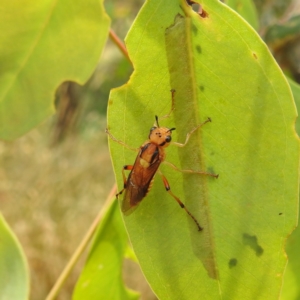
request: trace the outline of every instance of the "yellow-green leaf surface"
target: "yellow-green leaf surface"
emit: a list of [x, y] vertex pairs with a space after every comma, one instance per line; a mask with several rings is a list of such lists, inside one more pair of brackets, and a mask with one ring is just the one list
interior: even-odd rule
[[225, 3], [241, 15], [255, 30], [258, 30], [259, 25], [257, 12], [253, 0], [226, 0]]
[[0, 78], [0, 139], [13, 139], [28, 131], [54, 112], [54, 93], [59, 84], [67, 80], [75, 81], [81, 84], [85, 82], [91, 74], [95, 67], [99, 58], [107, 36], [109, 24], [109, 20], [104, 11], [102, 1], [98, 0], [82, 1], [32, 1], [6, 1], [2, 3], [0, 13], [0, 63], [1, 67]]
[[19, 243], [11, 230], [5, 221], [0, 213], [0, 300], [8, 300], [12, 299], [17, 300], [27, 300], [29, 295], [29, 273], [27, 263], [23, 252]]
[[[194, 222], [166, 191], [158, 174], [155, 179], [152, 189], [136, 210], [123, 217], [135, 252], [144, 273], [151, 286], [160, 299], [278, 299], [286, 262], [284, 247], [286, 239], [296, 225], [297, 217], [299, 144], [294, 128], [296, 110], [288, 83], [263, 42], [251, 27], [234, 12], [217, 0], [200, 1], [204, 12], [200, 15], [190, 8], [185, 1], [147, 1], [127, 36], [126, 43], [135, 71], [126, 85], [112, 91], [109, 102], [108, 125], [111, 134], [132, 147], [138, 147], [147, 139], [155, 115], [163, 116], [170, 110], [171, 102], [170, 88], [175, 88], [175, 109], [170, 118], [160, 120], [160, 126], [175, 127], [173, 141], [184, 142], [186, 134], [210, 116], [212, 122], [206, 124], [192, 135], [186, 147], [181, 148], [171, 145], [166, 150], [167, 160], [182, 169], [201, 170], [220, 174], [218, 179], [196, 174], [182, 174], [163, 164], [160, 171], [167, 177], [174, 194], [178, 196], [195, 216], [203, 228], [203, 232], [198, 232]], [[123, 186], [121, 169], [124, 164], [133, 164], [137, 153], [110, 140], [110, 147], [119, 188]]]
[[[300, 248], [300, 229], [299, 224], [296, 229], [292, 234], [292, 235], [288, 237], [286, 251], [287, 249], [288, 260], [288, 264], [284, 276], [284, 282], [280, 300], [285, 300], [300, 299], [300, 262], [299, 258]], [[299, 112], [300, 106], [300, 86], [292, 80], [288, 79], [295, 101], [298, 110]], [[300, 121], [298, 117], [296, 124], [296, 129], [299, 136], [300, 133]]]
[[130, 300], [139, 299], [138, 294], [130, 290], [125, 287], [122, 278], [122, 268], [124, 255], [127, 247], [128, 238], [121, 219], [120, 212], [117, 201], [114, 201], [106, 214], [97, 231], [85, 266], [77, 283], [74, 291], [73, 298], [75, 300], [91, 299]]

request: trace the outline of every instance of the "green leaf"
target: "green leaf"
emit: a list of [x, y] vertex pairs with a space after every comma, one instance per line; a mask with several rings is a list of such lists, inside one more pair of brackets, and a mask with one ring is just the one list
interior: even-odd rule
[[299, 259], [300, 241], [300, 229], [299, 225], [296, 229], [288, 239], [287, 242], [287, 246], [288, 264], [285, 271], [282, 291], [280, 299], [283, 300], [300, 299], [300, 263]]
[[[288, 264], [284, 276], [284, 282], [280, 299], [282, 300], [299, 299], [300, 297], [300, 262], [299, 258], [300, 248], [300, 229], [299, 225], [289, 238], [288, 236], [286, 250], [288, 257]], [[300, 110], [300, 88], [299, 84], [288, 78], [287, 78], [294, 96], [295, 101], [298, 111]], [[296, 125], [296, 129], [299, 135], [300, 133], [300, 121], [297, 117]]]
[[[218, 173], [220, 179], [194, 174], [182, 174], [162, 164], [161, 171], [167, 178], [174, 194], [180, 198], [195, 216], [203, 228], [203, 232], [198, 232], [194, 222], [166, 192], [159, 175], [155, 179], [152, 189], [136, 210], [124, 218], [132, 245], [144, 273], [153, 290], [160, 299], [200, 299], [233, 299], [278, 299], [285, 265], [284, 242], [295, 226], [297, 219], [299, 144], [294, 127], [296, 112], [290, 89], [281, 71], [264, 43], [253, 29], [235, 13], [220, 2], [211, 0], [201, 1], [203, 12], [201, 16], [196, 13], [183, 1], [168, 0], [164, 1], [153, 0], [146, 3], [127, 36], [126, 45], [135, 70], [127, 84], [111, 92], [108, 111], [108, 127], [114, 137], [133, 147], [138, 147], [145, 141], [154, 122], [154, 115], [164, 116], [170, 110], [171, 100], [170, 89], [175, 88], [175, 109], [170, 118], [160, 120], [160, 126], [175, 127], [173, 141], [184, 142], [186, 134], [209, 117], [213, 120], [195, 132], [185, 148], [177, 148], [173, 145], [166, 149], [167, 159], [179, 168]], [[123, 185], [121, 169], [126, 164], [134, 164], [136, 153], [111, 140], [110, 148], [119, 188]]]
[[28, 299], [29, 293], [29, 273], [26, 259], [21, 247], [16, 237], [11, 230], [0, 213], [0, 280], [0, 300], [7, 300], [11, 299], [18, 300], [24, 300]]
[[126, 288], [123, 283], [122, 278], [122, 264], [127, 245], [128, 239], [120, 213], [117, 201], [114, 201], [107, 212], [96, 233], [86, 264], [76, 285], [73, 296], [73, 300], [92, 299], [109, 299], [113, 300], [124, 299], [139, 299], [138, 294]]
[[54, 113], [54, 94], [56, 89], [63, 81], [70, 80], [83, 84], [89, 78], [96, 65], [107, 37], [110, 22], [104, 11], [102, 1], [92, 0], [88, 2], [84, 1], [26, 1], [22, 0], [17, 2], [13, 1], [6, 1], [2, 6], [0, 12], [0, 63], [1, 67], [0, 84], [0, 138], [11, 140], [23, 134]]
[[259, 26], [258, 17], [257, 13], [256, 8], [252, 0], [228, 0], [224, 2], [233, 9], [243, 17], [255, 30], [258, 30]]

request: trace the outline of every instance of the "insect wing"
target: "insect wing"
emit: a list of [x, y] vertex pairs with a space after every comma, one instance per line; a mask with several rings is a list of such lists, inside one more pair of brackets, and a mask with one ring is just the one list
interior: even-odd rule
[[122, 204], [122, 211], [128, 214], [132, 212], [133, 208], [137, 206], [147, 194], [150, 189], [152, 184], [153, 178], [161, 162], [155, 145], [149, 144], [143, 147], [137, 157], [133, 167], [128, 177], [127, 182], [126, 188]]

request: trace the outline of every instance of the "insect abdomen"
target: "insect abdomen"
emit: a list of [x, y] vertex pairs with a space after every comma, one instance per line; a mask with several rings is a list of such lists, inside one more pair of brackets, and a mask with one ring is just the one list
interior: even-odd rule
[[122, 211], [125, 212], [138, 205], [147, 194], [151, 188], [152, 184], [153, 178], [161, 162], [161, 157], [160, 152], [158, 146], [152, 143], [146, 143], [141, 149], [139, 154], [136, 159], [135, 163], [131, 172], [128, 177], [127, 184], [123, 200]]

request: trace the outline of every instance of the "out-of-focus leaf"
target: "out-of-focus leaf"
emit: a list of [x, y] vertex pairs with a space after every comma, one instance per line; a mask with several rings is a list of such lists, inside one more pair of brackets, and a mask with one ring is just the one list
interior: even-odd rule
[[76, 285], [73, 296], [73, 300], [92, 299], [108, 299], [113, 300], [126, 299], [131, 300], [139, 298], [137, 293], [130, 290], [125, 287], [122, 278], [122, 268], [123, 260], [126, 249], [128, 246], [128, 239], [120, 213], [117, 200], [116, 202], [115, 200], [107, 212], [96, 233], [86, 264]]
[[26, 259], [22, 249], [17, 239], [11, 230], [0, 213], [0, 300], [27, 300], [29, 295], [29, 273]]
[[294, 16], [283, 24], [276, 24], [270, 27], [266, 33], [265, 36], [265, 41], [274, 49], [286, 44], [291, 41], [295, 39], [300, 37], [300, 15], [296, 15], [298, 16]]
[[233, 9], [243, 17], [255, 30], [258, 30], [259, 26], [258, 17], [256, 10], [256, 8], [252, 0], [228, 0], [224, 2]]
[[286, 14], [286, 12], [294, 0], [253, 0], [256, 6], [258, 13], [260, 17], [260, 22], [261, 26], [260, 27], [264, 29], [278, 22], [278, 20]]
[[[138, 147], [147, 139], [155, 115], [164, 116], [170, 109], [170, 89], [175, 88], [175, 110], [169, 119], [160, 119], [159, 126], [176, 127], [172, 140], [183, 142], [187, 133], [210, 116], [212, 122], [205, 125], [192, 135], [186, 147], [178, 149], [171, 145], [167, 150], [167, 160], [181, 168], [207, 171], [221, 174], [219, 179], [193, 174], [182, 174], [164, 166], [160, 169], [168, 179], [172, 190], [195, 216], [203, 228], [203, 232], [198, 232], [194, 222], [166, 192], [159, 176], [154, 182], [152, 189], [136, 210], [124, 218], [133, 247], [147, 280], [160, 299], [274, 299], [278, 299], [286, 260], [284, 253], [284, 241], [295, 226], [297, 219], [299, 144], [294, 127], [296, 112], [290, 89], [283, 75], [263, 41], [236, 13], [218, 1], [201, 1], [202, 12], [201, 16], [195, 12], [183, 1], [167, 0], [163, 1], [153, 0], [146, 3], [127, 36], [126, 43], [135, 70], [127, 84], [112, 91], [109, 102], [108, 123], [111, 134], [132, 147]], [[117, 179], [120, 189], [123, 184], [121, 172], [122, 166], [133, 163], [137, 154], [111, 140], [110, 148]]]
[[81, 84], [87, 80], [96, 66], [106, 39], [110, 22], [104, 11], [102, 1], [95, 0], [87, 1], [32, 1], [6, 1], [2, 3], [0, 13], [0, 63], [1, 67], [0, 78], [0, 139], [13, 139], [28, 131], [54, 112], [54, 93], [59, 84], [66, 80], [75, 81]]

